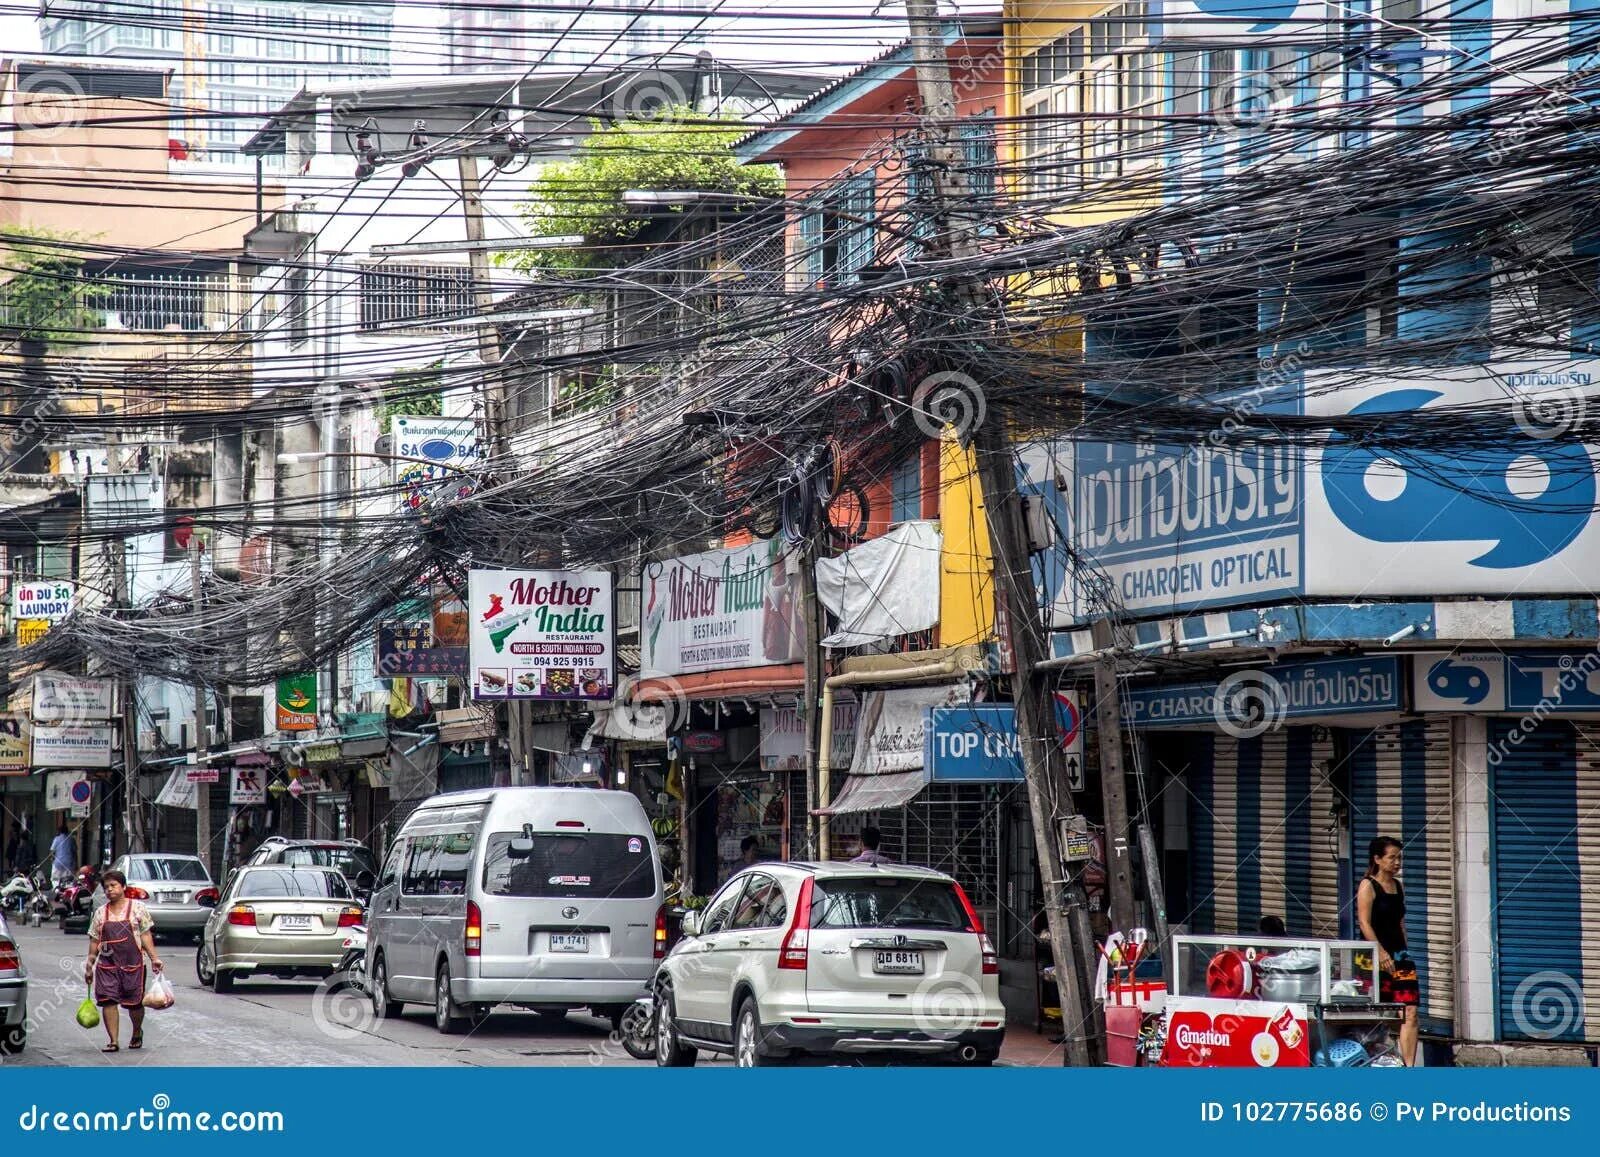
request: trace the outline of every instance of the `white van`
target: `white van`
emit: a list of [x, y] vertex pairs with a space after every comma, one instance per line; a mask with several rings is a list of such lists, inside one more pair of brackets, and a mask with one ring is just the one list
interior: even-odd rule
[[439, 1031], [457, 1033], [497, 1005], [510, 1004], [558, 1017], [577, 1007], [617, 1022], [630, 1003], [645, 991], [666, 948], [664, 890], [651, 827], [638, 798], [627, 792], [570, 787], [521, 787], [447, 793], [428, 799], [409, 817], [391, 848], [368, 907], [370, 993], [376, 1017], [397, 1016], [405, 1003], [431, 1004]]

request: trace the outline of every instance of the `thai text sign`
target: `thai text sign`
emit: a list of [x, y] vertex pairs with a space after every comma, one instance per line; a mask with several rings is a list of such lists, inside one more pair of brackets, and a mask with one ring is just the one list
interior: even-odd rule
[[604, 571], [473, 570], [469, 577], [469, 655], [474, 699], [610, 699], [615, 683], [612, 576]]

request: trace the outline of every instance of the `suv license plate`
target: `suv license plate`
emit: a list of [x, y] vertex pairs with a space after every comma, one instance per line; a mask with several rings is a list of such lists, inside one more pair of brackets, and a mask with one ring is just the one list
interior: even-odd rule
[[279, 929], [290, 930], [311, 930], [313, 926], [313, 918], [308, 915], [281, 915], [278, 923]]
[[881, 974], [920, 974], [924, 973], [923, 954], [919, 951], [877, 951], [874, 963], [874, 972]]
[[579, 933], [551, 933], [550, 938], [550, 950], [554, 952], [577, 953], [587, 953], [589, 949], [587, 934]]

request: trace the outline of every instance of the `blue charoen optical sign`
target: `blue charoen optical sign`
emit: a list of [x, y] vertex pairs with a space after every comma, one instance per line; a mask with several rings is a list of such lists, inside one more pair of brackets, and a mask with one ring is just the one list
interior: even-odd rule
[[1546, 714], [1600, 713], [1600, 649], [1575, 652], [1467, 652], [1415, 656], [1413, 699], [1417, 710], [1483, 713], [1535, 713], [1541, 717]]
[[[1132, 690], [1123, 697], [1125, 718], [1130, 725], [1149, 729], [1235, 725], [1258, 734], [1266, 728], [1253, 726], [1260, 718], [1245, 713], [1251, 708], [1272, 723], [1286, 719], [1399, 711], [1403, 705], [1402, 661], [1397, 655], [1361, 658], [1320, 660], [1267, 666], [1255, 671], [1235, 673], [1224, 680]], [[1241, 695], [1241, 681], [1248, 681], [1248, 695]]]

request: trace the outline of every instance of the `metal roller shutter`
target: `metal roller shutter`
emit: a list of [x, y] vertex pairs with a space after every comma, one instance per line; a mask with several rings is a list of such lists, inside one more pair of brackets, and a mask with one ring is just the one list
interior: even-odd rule
[[1600, 966], [1600, 930], [1595, 927], [1600, 894], [1600, 733], [1593, 725], [1546, 721], [1527, 731], [1514, 720], [1492, 720], [1489, 729], [1493, 800], [1493, 872], [1499, 1036], [1508, 1039], [1600, 1041], [1600, 992], [1593, 974]]
[[1452, 754], [1450, 720], [1442, 718], [1393, 724], [1351, 735], [1351, 782], [1353, 853], [1357, 876], [1365, 872], [1368, 842], [1380, 835], [1392, 836], [1403, 843], [1402, 883], [1406, 896], [1408, 949], [1418, 965], [1421, 1022], [1433, 1032], [1453, 1031], [1456, 943], [1454, 909]]
[[1337, 933], [1339, 917], [1337, 843], [1333, 815], [1334, 792], [1327, 775], [1334, 750], [1329, 732], [1319, 728], [1293, 727], [1242, 740], [1224, 736], [1196, 736], [1190, 750], [1189, 772], [1192, 879], [1191, 921], [1195, 929], [1229, 934], [1254, 931], [1263, 915], [1281, 916], [1292, 935], [1331, 936]]
[[868, 815], [866, 821], [881, 829], [883, 852], [897, 862], [928, 867], [948, 874], [961, 884], [988, 928], [997, 922], [1000, 902], [1000, 828], [1005, 812], [1004, 800], [1014, 791], [1026, 790], [1019, 785], [932, 784], [904, 807]]

